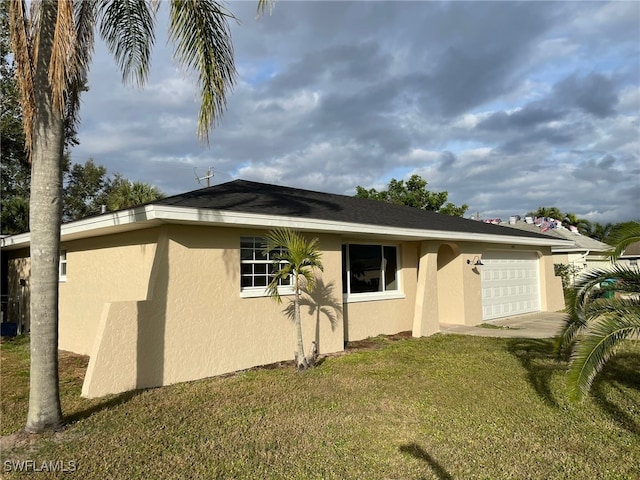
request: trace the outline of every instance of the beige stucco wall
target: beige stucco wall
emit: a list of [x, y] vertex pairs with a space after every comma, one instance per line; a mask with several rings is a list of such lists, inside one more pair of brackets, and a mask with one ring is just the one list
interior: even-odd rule
[[482, 322], [482, 305], [480, 275], [478, 268], [471, 268], [465, 261], [481, 254], [488, 245], [465, 242], [424, 241], [419, 245], [420, 259], [420, 270], [418, 274], [417, 297], [413, 319], [413, 336], [429, 335], [439, 331], [440, 323], [476, 325]]
[[[150, 293], [146, 301], [118, 302], [107, 305], [101, 317], [99, 330], [105, 333], [94, 345], [83, 391], [84, 396], [92, 397], [129, 389], [168, 384], [222, 374], [255, 366], [292, 359], [295, 348], [293, 322], [283, 314], [292, 296], [284, 296], [280, 305], [268, 297], [242, 298], [240, 292], [239, 265], [239, 244], [241, 235], [262, 235], [265, 231], [250, 231], [237, 229], [177, 226], [166, 226], [161, 234], [153, 265], [149, 286]], [[303, 300], [302, 319], [306, 350], [317, 339], [320, 353], [341, 351], [344, 347], [341, 302], [341, 243], [337, 237], [324, 236], [319, 238], [323, 256], [324, 273], [320, 275], [318, 288]], [[113, 341], [114, 337], [123, 339], [122, 343]], [[123, 373], [114, 376], [113, 370]]]
[[540, 276], [541, 282], [540, 286], [541, 306], [541, 310], [552, 312], [563, 310], [565, 307], [564, 293], [562, 285], [562, 280], [560, 276], [556, 276], [554, 266], [554, 261], [550, 247], [538, 249], [540, 269]]
[[[263, 236], [266, 230], [178, 225], [166, 225], [161, 227], [63, 243], [67, 253], [67, 281], [60, 284], [60, 348], [91, 356], [82, 395], [90, 397], [208, 377], [293, 358], [295, 347], [293, 322], [284, 313], [292, 297], [284, 296], [281, 306], [268, 297], [247, 298], [240, 295], [240, 236]], [[439, 332], [440, 322], [474, 325], [482, 322], [481, 276], [479, 271], [465, 262], [497, 246], [475, 242], [378, 242], [363, 238], [344, 238], [336, 234], [319, 236], [324, 272], [320, 273], [317, 290], [303, 296], [302, 319], [307, 354], [313, 340], [317, 341], [321, 355], [342, 350], [345, 342], [378, 335], [410, 331], [417, 337]], [[342, 295], [342, 243], [381, 243], [399, 246], [401, 298], [357, 302]], [[542, 310], [555, 311], [565, 307], [560, 277], [555, 277], [550, 249], [507, 245], [498, 248], [505, 250], [536, 251], [539, 257]], [[19, 278], [29, 275], [28, 250], [10, 252], [10, 289], [16, 290]]]
[[104, 304], [109, 302], [142, 300], [146, 299], [150, 273], [154, 258], [159, 229], [156, 228], [62, 243], [62, 249], [67, 250], [67, 279], [59, 284], [60, 297], [59, 302], [59, 345], [61, 349], [87, 355], [91, 354]]
[[550, 247], [531, 247], [515, 245], [499, 245], [476, 242], [455, 242], [425, 241], [420, 244], [420, 269], [418, 277], [417, 296], [413, 321], [413, 336], [429, 335], [438, 331], [440, 323], [472, 325], [477, 325], [483, 322], [482, 307], [481, 266], [477, 267], [467, 264], [467, 260], [473, 261], [477, 257], [490, 250], [535, 252], [539, 257], [539, 265], [541, 311], [557, 311], [564, 308], [564, 299], [560, 277], [555, 276]]

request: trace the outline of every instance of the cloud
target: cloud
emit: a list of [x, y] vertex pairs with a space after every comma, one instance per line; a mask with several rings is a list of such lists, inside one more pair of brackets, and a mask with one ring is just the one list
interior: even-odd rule
[[211, 133], [211, 145], [200, 144], [195, 135], [199, 104], [193, 75], [185, 75], [171, 60], [171, 50], [159, 34], [148, 86], [144, 90], [121, 87], [120, 76], [103, 46], [98, 45], [81, 113], [80, 144], [73, 152], [75, 162], [91, 158], [131, 179], [154, 182], [170, 195], [201, 187], [194, 178], [212, 165], [216, 172], [215, 182], [237, 177], [353, 195], [356, 185], [381, 188], [392, 178], [408, 178], [413, 172], [423, 175], [433, 190], [447, 190], [450, 200], [492, 217], [527, 212], [545, 204], [601, 221], [616, 221], [634, 218], [640, 180], [640, 45], [640, 16], [633, 2], [279, 2], [272, 15], [255, 20], [256, 5], [250, 1], [229, 4], [241, 23], [231, 25], [239, 77], [219, 125]]
[[599, 73], [592, 73], [582, 79], [576, 75], [572, 75], [556, 85], [554, 88], [554, 96], [557, 101], [579, 108], [588, 113], [600, 118], [612, 116], [615, 112], [615, 107], [618, 102], [618, 98], [615, 87], [612, 80]]

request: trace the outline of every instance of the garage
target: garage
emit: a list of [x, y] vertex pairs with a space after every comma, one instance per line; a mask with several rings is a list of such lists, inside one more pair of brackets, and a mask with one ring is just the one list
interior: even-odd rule
[[538, 257], [535, 252], [494, 251], [483, 254], [482, 259], [483, 266], [479, 267], [481, 272], [483, 315], [483, 321], [502, 317], [540, 311], [540, 287]]

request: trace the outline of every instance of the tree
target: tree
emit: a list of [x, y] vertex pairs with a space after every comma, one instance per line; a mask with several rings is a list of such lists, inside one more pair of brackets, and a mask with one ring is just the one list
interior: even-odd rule
[[[150, 52], [155, 40], [155, 19], [160, 3], [129, 0], [62, 1], [46, 0], [31, 3], [31, 12], [27, 12], [27, 2], [23, 0], [10, 0], [10, 29], [12, 50], [15, 56], [17, 82], [19, 86], [26, 146], [32, 166], [30, 196], [31, 306], [31, 364], [29, 410], [25, 429], [31, 433], [59, 428], [62, 423], [58, 381], [57, 331], [58, 327], [58, 263], [62, 209], [62, 164], [65, 139], [65, 125], [76, 125], [78, 120], [79, 98], [85, 84], [94, 42], [94, 27], [98, 29], [123, 74], [123, 80], [143, 85], [149, 72]], [[209, 129], [224, 111], [227, 93], [234, 83], [236, 74], [227, 19], [234, 17], [214, 0], [169, 2], [169, 39], [176, 45], [175, 58], [186, 67], [197, 71], [201, 100], [197, 135], [207, 142]]]
[[269, 253], [273, 263], [273, 278], [267, 288], [267, 293], [278, 303], [282, 303], [278, 288], [282, 283], [287, 284], [292, 276], [294, 293], [294, 320], [297, 350], [294, 354], [294, 359], [298, 369], [306, 369], [315, 365], [317, 352], [315, 349], [309, 357], [305, 357], [302, 332], [300, 308], [300, 294], [303, 287], [309, 292], [313, 291], [316, 281], [314, 269], [323, 270], [321, 259], [321, 253], [318, 247], [318, 238], [308, 240], [298, 232], [285, 228], [280, 228], [267, 233], [264, 249], [265, 254]]
[[117, 174], [107, 191], [105, 200], [107, 208], [111, 211], [119, 210], [154, 201], [165, 197], [164, 193], [154, 186], [143, 182], [131, 182]]
[[588, 231], [584, 233], [586, 235], [596, 240], [603, 242], [608, 243], [608, 238], [611, 232], [615, 225], [611, 223], [604, 224], [604, 225], [597, 222], [591, 222], [590, 226]]
[[[571, 350], [568, 379], [569, 395], [572, 400], [579, 400], [588, 393], [595, 378], [611, 357], [615, 355], [624, 340], [640, 335], [640, 269], [636, 266], [625, 266], [617, 264], [610, 268], [594, 269], [582, 275], [569, 292], [567, 303], [569, 317], [563, 327], [559, 338], [558, 351]], [[616, 260], [624, 249], [623, 245], [637, 241], [640, 224], [636, 224], [636, 230], [620, 231], [616, 248], [612, 254], [612, 259]], [[609, 294], [603, 295], [603, 286]]]
[[68, 221], [80, 219], [93, 214], [100, 213], [100, 209], [101, 205], [106, 204], [106, 198], [110, 183], [107, 173], [107, 169], [101, 165], [96, 165], [92, 159], [88, 159], [84, 165], [80, 164], [73, 164], [68, 170], [65, 176], [65, 180], [63, 188], [63, 221]]
[[0, 114], [0, 133], [2, 144], [0, 151], [1, 195], [1, 205], [0, 222], [2, 234], [17, 234], [28, 230], [28, 208], [30, 173], [30, 167], [24, 149], [25, 144], [19, 93], [15, 79], [15, 67], [10, 57], [9, 20], [8, 3], [4, 0], [0, 5], [0, 92], [2, 99]]
[[468, 209], [468, 205], [457, 206], [451, 203], [447, 203], [448, 195], [448, 191], [438, 192], [431, 192], [426, 188], [428, 183], [418, 175], [413, 174], [408, 181], [392, 179], [387, 186], [386, 190], [378, 191], [373, 188], [367, 190], [360, 186], [356, 187], [356, 197], [380, 200], [395, 204], [408, 206], [424, 210], [431, 211], [454, 216], [463, 216]]
[[[2, 139], [0, 166], [1, 175], [0, 190], [0, 225], [2, 234], [19, 234], [29, 230], [29, 211], [31, 168], [25, 149], [26, 142], [23, 125], [22, 105], [20, 99], [20, 93], [16, 80], [16, 67], [10, 45], [9, 24], [9, 4], [8, 0], [3, 0], [0, 4], [0, 89], [2, 97], [2, 102], [0, 124], [0, 135]], [[66, 174], [69, 165], [68, 150], [71, 146], [78, 144], [74, 123], [65, 121], [65, 160], [63, 164], [63, 169]], [[87, 90], [84, 84], [81, 89]]]
[[554, 219], [558, 220], [562, 220], [565, 216], [557, 207], [540, 207], [535, 211], [526, 213], [527, 216], [540, 217], [545, 217]]
[[598, 224], [594, 224], [587, 219], [579, 218], [575, 213], [563, 213], [558, 207], [540, 207], [535, 211], [529, 212], [525, 215], [536, 217], [546, 217], [561, 221], [563, 226], [567, 227], [570, 226], [575, 226], [580, 234], [594, 238], [592, 234], [597, 225], [602, 229], [603, 227]]
[[[63, 221], [67, 222], [76, 220], [100, 213], [103, 206], [113, 210], [126, 208], [163, 198], [164, 194], [156, 187], [142, 182], [131, 182], [118, 173], [113, 176], [108, 175], [107, 170], [104, 166], [95, 164], [92, 158], [83, 164], [75, 163], [71, 165], [66, 154], [63, 163]], [[2, 234], [16, 234], [28, 231], [29, 207], [29, 186], [30, 176], [28, 167], [23, 167], [21, 163], [9, 161], [2, 169], [3, 188], [2, 195]]]
[[84, 164], [73, 164], [64, 175], [63, 200], [63, 221], [77, 220], [90, 215], [99, 214], [103, 206], [112, 211], [131, 207], [163, 198], [164, 194], [155, 186], [142, 182], [131, 182], [118, 173], [111, 177], [107, 174], [107, 170], [104, 166], [95, 164], [91, 158]]
[[577, 217], [574, 213], [564, 213], [562, 218], [561, 218], [563, 226], [567, 227], [570, 226], [575, 226], [582, 235], [587, 235], [591, 232], [592, 226], [591, 221]]

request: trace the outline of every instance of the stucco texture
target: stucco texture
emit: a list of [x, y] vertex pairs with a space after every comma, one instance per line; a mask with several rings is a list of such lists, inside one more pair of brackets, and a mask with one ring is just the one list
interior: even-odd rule
[[[62, 246], [67, 252], [67, 278], [60, 285], [60, 348], [91, 356], [82, 392], [88, 398], [135, 389], [158, 386], [208, 377], [281, 361], [292, 360], [295, 348], [294, 324], [290, 316], [292, 295], [284, 296], [282, 305], [265, 296], [243, 296], [240, 286], [240, 237], [245, 236], [263, 236], [267, 230], [235, 227], [168, 224], [163, 226], [66, 242]], [[346, 342], [383, 334], [411, 331], [414, 336], [424, 336], [439, 332], [440, 323], [467, 325], [482, 323], [482, 286], [479, 270], [466, 262], [492, 249], [533, 252], [538, 256], [541, 311], [557, 311], [564, 307], [561, 279], [555, 276], [550, 248], [468, 242], [375, 240], [370, 238], [345, 238], [337, 233], [318, 235], [324, 271], [318, 273], [317, 289], [302, 296], [302, 323], [306, 352], [316, 340], [320, 354], [342, 351]], [[345, 242], [398, 245], [399, 290], [391, 297], [374, 294], [371, 298], [343, 295], [342, 276], [342, 246]], [[11, 252], [9, 277], [13, 291], [19, 288], [19, 278], [29, 277], [28, 249]]]
[[[130, 389], [163, 385], [212, 376], [256, 366], [292, 359], [295, 347], [293, 322], [285, 313], [292, 297], [284, 295], [282, 305], [267, 297], [245, 298], [240, 297], [239, 263], [239, 236], [263, 233], [221, 228], [167, 226], [160, 230], [150, 275], [146, 300], [108, 303], [100, 318], [99, 335], [94, 343], [82, 395], [93, 397]], [[338, 294], [340, 278], [340, 243], [328, 237], [322, 239], [324, 273], [320, 276], [317, 290], [303, 297], [302, 320], [305, 344], [308, 350], [316, 340], [321, 354], [344, 349], [341, 304]]]

